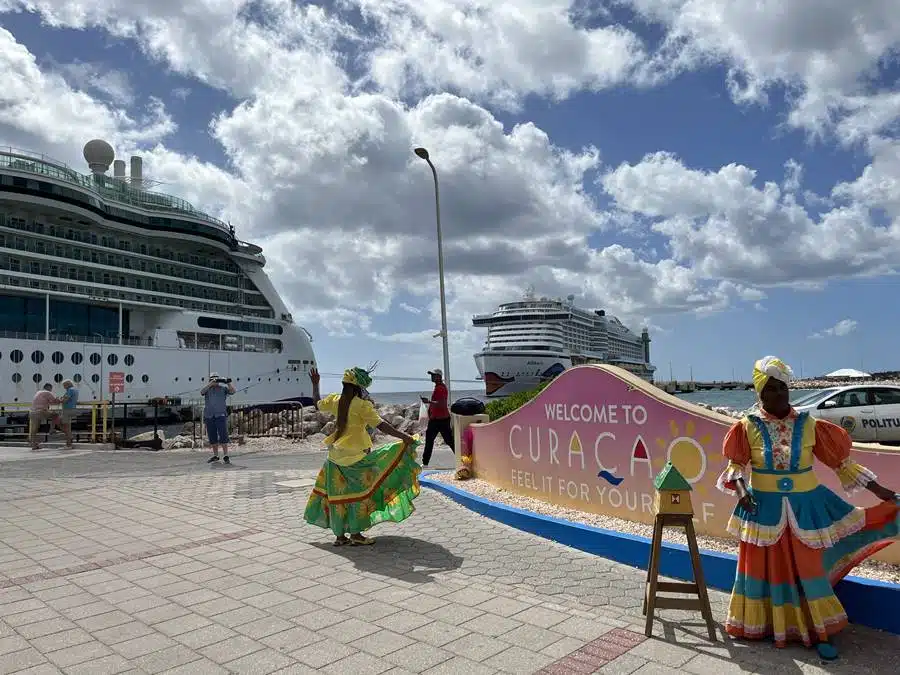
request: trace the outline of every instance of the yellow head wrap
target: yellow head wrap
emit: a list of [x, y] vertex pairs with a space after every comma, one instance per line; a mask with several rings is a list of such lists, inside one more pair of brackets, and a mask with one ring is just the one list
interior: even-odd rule
[[792, 369], [780, 359], [774, 356], [767, 356], [755, 362], [753, 372], [753, 384], [757, 394], [760, 394], [763, 389], [770, 378], [774, 378], [787, 384], [789, 384], [793, 375]]
[[356, 367], [345, 370], [342, 379], [342, 383], [350, 384], [358, 386], [363, 389], [367, 389], [372, 384], [372, 378], [369, 372], [358, 367]]

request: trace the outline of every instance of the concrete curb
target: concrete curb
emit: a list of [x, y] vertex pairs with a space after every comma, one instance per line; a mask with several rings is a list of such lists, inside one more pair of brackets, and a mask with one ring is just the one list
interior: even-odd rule
[[[420, 483], [445, 495], [462, 505], [484, 516], [513, 527], [574, 548], [640, 569], [645, 569], [649, 558], [651, 539], [589, 526], [536, 513], [490, 501], [448, 484], [432, 480], [428, 476], [443, 471], [428, 471], [421, 474]], [[857, 577], [848, 576], [836, 586], [836, 593], [843, 604], [851, 622], [900, 635], [900, 613], [884, 609], [900, 606], [900, 585]], [[733, 555], [701, 550], [703, 569], [708, 587], [730, 592], [735, 578], [737, 558]], [[663, 541], [660, 565], [661, 574], [676, 579], [692, 580], [692, 570], [689, 553], [686, 546]]]

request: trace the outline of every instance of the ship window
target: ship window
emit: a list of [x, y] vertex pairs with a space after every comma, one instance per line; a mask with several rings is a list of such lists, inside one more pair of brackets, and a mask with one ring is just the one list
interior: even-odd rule
[[63, 375], [57, 372], [54, 376], [54, 380], [57, 384], [63, 381]]
[[145, 384], [149, 382], [149, 376], [145, 374], [143, 374], [141, 379], [144, 384], [145, 382]]
[[101, 357], [99, 353], [92, 353], [90, 357], [90, 360], [91, 364], [95, 365], [95, 366], [99, 364], [101, 360]]
[[44, 354], [40, 351], [35, 350], [31, 355], [31, 359], [35, 364], [39, 364], [43, 362], [44, 358]]
[[23, 359], [23, 354], [21, 350], [16, 349], [11, 352], [10, 357], [11, 361], [15, 363], [20, 363]]
[[39, 373], [35, 373], [32, 378], [33, 380], [36, 384], [41, 382], [42, 380], [42, 375]]
[[12, 381], [17, 384], [22, 381], [20, 380], [22, 379], [21, 374], [15, 372], [12, 376]]
[[71, 362], [76, 365], [77, 365], [81, 363], [83, 359], [83, 356], [81, 352], [76, 352], [71, 355]]
[[64, 359], [64, 353], [57, 351], [52, 353], [52, 359], [53, 363], [58, 365], [62, 363]]
[[99, 376], [97, 373], [93, 374], [91, 378], [92, 382], [96, 383], [99, 382], [100, 377]]
[[198, 319], [198, 326], [206, 328], [212, 328], [233, 331], [252, 332], [279, 335], [283, 333], [283, 328], [278, 325], [249, 322], [200, 316]]
[[130, 383], [133, 382], [133, 378], [134, 379], [132, 374], [127, 374], [125, 378], [126, 382]]
[[124, 362], [126, 366], [132, 366], [134, 363], [134, 359], [133, 355], [129, 354], [124, 357]]
[[72, 376], [72, 378], [74, 383], [80, 383], [82, 379], [82, 375], [77, 373]]
[[116, 354], [109, 354], [107, 358], [107, 361], [110, 366], [113, 366], [117, 364], [118, 358]]

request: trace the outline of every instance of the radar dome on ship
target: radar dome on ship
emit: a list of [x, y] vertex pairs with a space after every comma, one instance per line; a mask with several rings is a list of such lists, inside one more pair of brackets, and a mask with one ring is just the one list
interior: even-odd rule
[[83, 150], [83, 155], [90, 169], [94, 173], [106, 173], [115, 158], [115, 152], [111, 145], [107, 142], [101, 139], [93, 139], [86, 143]]

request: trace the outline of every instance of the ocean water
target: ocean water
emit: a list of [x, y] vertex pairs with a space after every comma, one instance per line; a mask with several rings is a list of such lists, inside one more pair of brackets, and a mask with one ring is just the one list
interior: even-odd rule
[[[754, 405], [757, 399], [754, 390], [742, 390], [720, 391], [712, 390], [678, 395], [679, 398], [695, 403], [702, 403], [713, 406], [730, 408], [739, 411], [743, 411]], [[423, 395], [428, 395], [427, 391], [419, 392], [372, 392], [371, 395], [376, 403], [395, 404], [413, 404]], [[484, 401], [492, 400], [485, 396], [483, 390], [455, 390], [451, 392], [454, 400], [465, 397], [475, 398]], [[792, 398], [797, 399], [806, 394], [808, 390], [792, 390]]]

